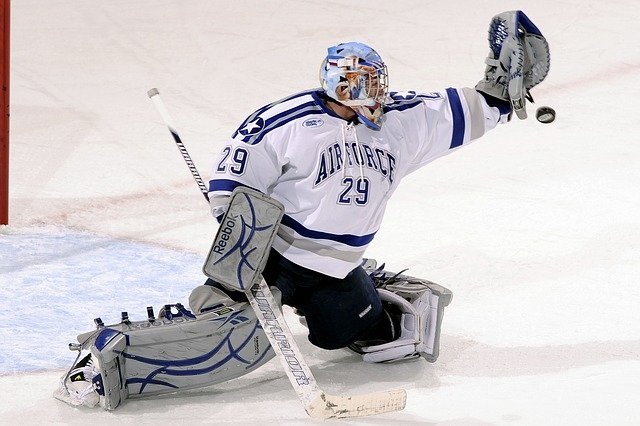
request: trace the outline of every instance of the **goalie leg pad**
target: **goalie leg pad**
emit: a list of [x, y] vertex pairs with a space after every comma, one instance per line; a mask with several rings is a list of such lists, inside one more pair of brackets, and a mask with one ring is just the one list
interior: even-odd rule
[[401, 312], [400, 325], [400, 336], [393, 341], [378, 345], [366, 346], [356, 344], [351, 348], [361, 354], [365, 362], [392, 362], [416, 358], [421, 356], [430, 362], [435, 362], [439, 355], [439, 351], [441, 327], [445, 307], [449, 305], [452, 299], [451, 291], [435, 283], [399, 274], [376, 271], [377, 277], [373, 277], [379, 285], [378, 292], [382, 301], [395, 306]]
[[246, 302], [232, 303], [226, 298], [222, 304], [197, 316], [180, 305], [166, 305], [159, 317], [137, 322], [125, 321], [77, 336], [79, 344], [72, 347], [83, 353], [88, 351], [90, 355], [90, 367], [84, 366], [84, 389], [79, 382], [77, 374], [81, 367], [78, 363], [62, 378], [60, 388], [53, 393], [55, 397], [73, 405], [96, 405], [96, 394], [100, 405], [107, 410], [113, 410], [129, 398], [162, 394], [213, 385], [247, 374], [270, 360], [275, 354], [250, 305]]

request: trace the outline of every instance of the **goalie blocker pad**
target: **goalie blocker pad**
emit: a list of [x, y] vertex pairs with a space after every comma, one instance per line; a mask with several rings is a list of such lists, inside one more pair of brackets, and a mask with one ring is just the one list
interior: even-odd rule
[[261, 279], [260, 275], [266, 264], [271, 247], [284, 211], [284, 206], [277, 201], [255, 190], [245, 187], [238, 187], [232, 192], [227, 211], [223, 218], [203, 268], [204, 274], [215, 281], [232, 290], [249, 291], [253, 285]]
[[54, 392], [54, 397], [72, 405], [100, 406], [106, 410], [114, 410], [129, 398], [150, 396], [213, 385], [247, 374], [269, 361], [275, 354], [250, 305], [246, 302], [236, 303], [225, 297], [221, 290], [202, 285], [212, 292], [220, 292], [224, 301], [232, 303], [214, 305], [201, 315], [195, 315], [181, 305], [165, 305], [157, 319], [151, 314], [146, 321], [130, 322], [123, 313], [123, 322], [108, 326], [100, 325], [97, 330], [78, 335], [78, 344], [70, 344], [70, 349], [79, 350], [78, 359], [87, 352], [91, 355], [76, 363], [61, 379], [59, 388]]

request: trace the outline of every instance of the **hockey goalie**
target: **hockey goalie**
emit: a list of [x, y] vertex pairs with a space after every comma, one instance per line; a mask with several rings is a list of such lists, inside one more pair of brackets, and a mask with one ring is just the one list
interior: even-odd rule
[[[280, 305], [292, 306], [308, 329], [309, 342], [325, 350], [351, 349], [366, 362], [393, 363], [421, 357], [434, 363], [439, 355], [441, 324], [453, 293], [440, 285], [400, 273], [392, 273], [363, 256], [380, 227], [388, 201], [406, 175], [473, 142], [513, 117], [527, 119], [526, 102], [532, 100], [530, 89], [543, 81], [549, 70], [549, 50], [545, 37], [521, 10], [494, 15], [489, 28], [489, 50], [483, 79], [473, 87], [449, 88], [437, 92], [389, 91], [387, 67], [378, 53], [364, 43], [348, 42], [329, 47], [320, 69], [320, 88], [299, 93], [269, 104], [249, 115], [233, 134], [215, 161], [208, 188], [201, 187], [220, 226], [203, 269], [209, 280], [193, 290], [188, 305], [166, 304], [156, 315], [149, 307], [147, 320], [132, 322], [124, 313], [121, 323], [107, 326], [96, 320], [97, 329], [80, 335], [71, 348], [79, 352], [71, 370], [63, 376], [55, 397], [75, 405], [101, 406], [112, 411], [129, 398], [173, 392], [224, 382], [253, 371], [276, 355], [309, 415], [316, 418], [345, 417], [393, 411], [404, 407], [406, 394], [403, 390], [340, 398], [324, 393], [316, 383], [283, 318]], [[191, 161], [186, 162], [197, 183], [202, 182]], [[165, 118], [175, 141], [180, 141], [173, 125]], [[159, 99], [157, 90], [148, 96]]]

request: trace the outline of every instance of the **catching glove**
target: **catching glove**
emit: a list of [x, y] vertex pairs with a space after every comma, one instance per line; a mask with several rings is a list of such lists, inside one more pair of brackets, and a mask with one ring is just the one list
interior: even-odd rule
[[550, 56], [548, 43], [540, 31], [522, 11], [516, 10], [501, 13], [493, 17], [489, 29], [489, 55], [485, 61], [487, 65], [484, 78], [474, 87], [479, 91], [493, 97], [507, 101], [520, 119], [527, 119], [526, 100], [533, 101], [529, 91], [533, 87], [543, 81], [549, 72], [550, 64]]

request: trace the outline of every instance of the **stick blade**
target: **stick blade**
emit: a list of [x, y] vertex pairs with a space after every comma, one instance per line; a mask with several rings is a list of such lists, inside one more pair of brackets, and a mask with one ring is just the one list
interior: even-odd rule
[[323, 393], [316, 398], [305, 408], [310, 417], [317, 419], [344, 418], [358, 417], [381, 414], [391, 412], [399, 411], [405, 408], [407, 396], [405, 389], [401, 389], [361, 395], [347, 396], [336, 396]]

